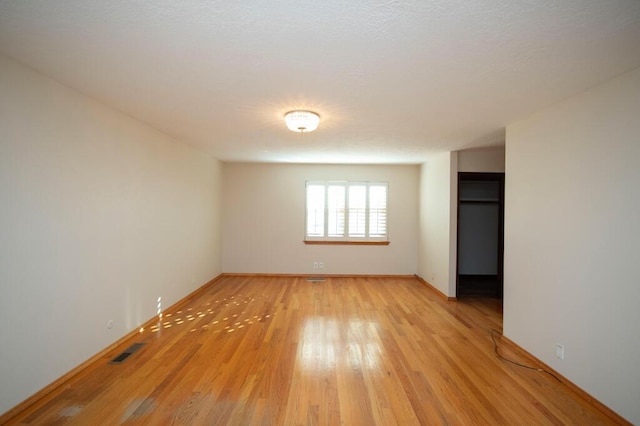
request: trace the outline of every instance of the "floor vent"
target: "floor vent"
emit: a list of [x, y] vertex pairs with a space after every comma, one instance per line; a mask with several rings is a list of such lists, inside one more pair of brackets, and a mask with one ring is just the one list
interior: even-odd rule
[[325, 278], [323, 277], [308, 277], [307, 280], [309, 282], [325, 282]]
[[124, 362], [128, 357], [144, 346], [144, 343], [135, 343], [128, 348], [109, 362], [111, 364], [120, 364]]

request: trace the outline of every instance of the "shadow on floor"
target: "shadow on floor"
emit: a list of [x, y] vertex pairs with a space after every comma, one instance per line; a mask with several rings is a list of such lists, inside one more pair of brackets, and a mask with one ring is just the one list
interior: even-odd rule
[[502, 287], [498, 275], [459, 275], [457, 287], [457, 298], [472, 297], [490, 297], [502, 300]]

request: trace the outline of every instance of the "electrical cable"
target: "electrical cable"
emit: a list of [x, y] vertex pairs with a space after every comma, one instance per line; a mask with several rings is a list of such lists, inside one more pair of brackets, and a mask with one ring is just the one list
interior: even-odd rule
[[494, 351], [497, 357], [503, 360], [520, 367], [540, 372], [543, 372], [555, 378], [558, 382], [562, 383], [562, 381], [555, 375], [549, 371], [544, 369], [530, 366], [516, 362], [505, 357], [499, 353], [497, 343], [494, 335], [495, 333], [502, 334], [495, 329], [491, 329], [491, 336], [493, 343], [494, 347]]

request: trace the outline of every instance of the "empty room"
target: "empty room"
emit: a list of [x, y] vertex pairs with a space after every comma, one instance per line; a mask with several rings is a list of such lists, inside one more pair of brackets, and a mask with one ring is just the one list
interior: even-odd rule
[[0, 424], [149, 425], [349, 425], [640, 424], [640, 163], [640, 3], [636, 0], [450, 1], [194, 1], [2, 0], [0, 10]]

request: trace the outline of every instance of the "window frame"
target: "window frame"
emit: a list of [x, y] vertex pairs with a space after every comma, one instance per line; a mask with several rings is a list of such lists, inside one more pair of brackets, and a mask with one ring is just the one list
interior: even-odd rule
[[[389, 245], [389, 186], [388, 182], [376, 181], [329, 181], [309, 180], [305, 182], [305, 219], [304, 240], [305, 244], [343, 244], [366, 245]], [[365, 205], [365, 216], [364, 220], [365, 230], [365, 236], [349, 236], [350, 209], [349, 200], [349, 188], [353, 186], [366, 186]], [[344, 198], [343, 235], [337, 236], [329, 236], [329, 197], [328, 195], [330, 186], [340, 186], [344, 187]], [[385, 187], [385, 206], [384, 210], [385, 214], [385, 235], [370, 237], [371, 193], [371, 187]], [[322, 225], [323, 229], [322, 236], [316, 235], [309, 235], [309, 186], [324, 186], [323, 217]]]

